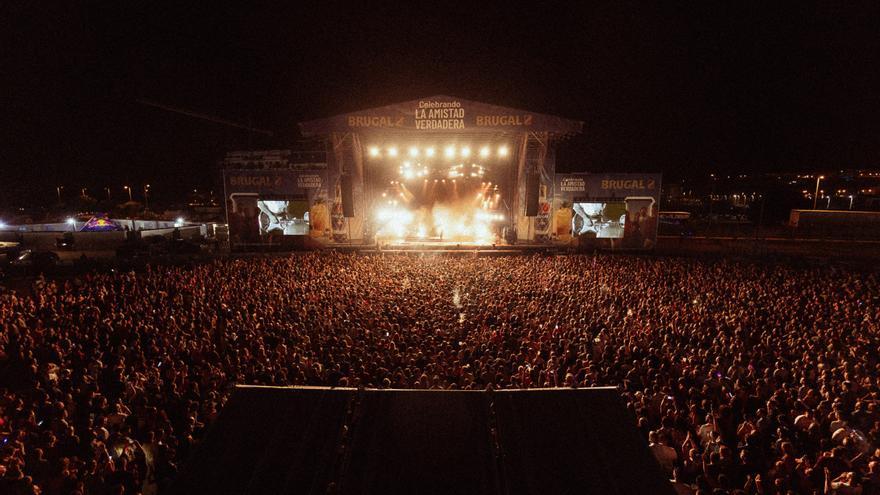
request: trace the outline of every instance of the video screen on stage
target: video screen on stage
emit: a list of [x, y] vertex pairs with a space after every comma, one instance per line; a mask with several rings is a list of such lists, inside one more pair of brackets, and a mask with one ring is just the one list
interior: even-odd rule
[[615, 201], [611, 202], [573, 202], [572, 227], [572, 234], [576, 236], [583, 235], [599, 238], [620, 238], [624, 236], [627, 208], [625, 201]]
[[309, 234], [309, 206], [307, 200], [301, 200], [257, 199], [259, 231], [260, 235], [279, 235], [292, 236]]

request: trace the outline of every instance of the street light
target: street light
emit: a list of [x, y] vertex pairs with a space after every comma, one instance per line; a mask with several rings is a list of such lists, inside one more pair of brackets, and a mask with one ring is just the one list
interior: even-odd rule
[[148, 204], [149, 196], [148, 197], [149, 193], [150, 184], [146, 184], [144, 187], [145, 208], [146, 212], [149, 208], [149, 202]]
[[853, 202], [853, 195], [849, 195], [848, 197], [850, 201], [849, 206], [849, 210], [852, 210]]
[[61, 201], [61, 190], [65, 187], [61, 186], [57, 186], [56, 188], [59, 204]]
[[817, 178], [815, 191], [813, 208], [814, 210], [816, 209], [819, 190], [819, 186], [820, 182], [825, 177], [823, 175], [819, 175]]
[[128, 185], [125, 185], [124, 188], [128, 193], [130, 202], [133, 201], [131, 189]]
[[106, 187], [104, 188], [107, 194], [108, 201], [111, 201], [111, 192], [109, 187]]
[[70, 217], [66, 219], [66, 223], [70, 225], [72, 230], [75, 231], [75, 219], [71, 217]]

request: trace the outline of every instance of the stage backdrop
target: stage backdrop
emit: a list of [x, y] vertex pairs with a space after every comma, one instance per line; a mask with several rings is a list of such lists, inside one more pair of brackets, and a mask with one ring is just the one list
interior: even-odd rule
[[323, 236], [328, 234], [330, 229], [329, 208], [327, 198], [326, 169], [316, 167], [309, 169], [244, 170], [228, 169], [223, 172], [230, 240], [233, 245], [275, 242], [278, 237], [297, 235]]
[[553, 229], [558, 240], [564, 241], [576, 239], [580, 243], [604, 247], [636, 249], [652, 249], [656, 242], [660, 193], [662, 174], [625, 173], [608, 173], [604, 174], [556, 174], [553, 192]]

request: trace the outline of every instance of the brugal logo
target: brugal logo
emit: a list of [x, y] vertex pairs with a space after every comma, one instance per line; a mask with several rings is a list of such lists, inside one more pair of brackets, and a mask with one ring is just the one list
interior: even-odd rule
[[402, 116], [397, 117], [387, 116], [351, 115], [353, 116], [348, 116], [347, 121], [349, 127], [402, 127], [404, 124], [404, 117]]
[[282, 182], [282, 176], [273, 176], [263, 175], [261, 176], [229, 176], [229, 184], [232, 186], [265, 187], [280, 186]]
[[654, 179], [603, 179], [600, 186], [602, 190], [609, 189], [642, 190], [650, 189], [654, 189], [656, 185]]

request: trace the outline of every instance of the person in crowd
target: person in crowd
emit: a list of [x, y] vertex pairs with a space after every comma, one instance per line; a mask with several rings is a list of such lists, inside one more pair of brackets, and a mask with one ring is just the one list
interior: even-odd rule
[[29, 291], [0, 293], [0, 494], [46, 494], [163, 493], [219, 414], [235, 384], [298, 385], [465, 390], [543, 387], [617, 386], [634, 421], [682, 493], [880, 493], [880, 330], [880, 293], [875, 275], [828, 268], [802, 268], [721, 260], [596, 256], [519, 256], [494, 258], [316, 253], [288, 257], [219, 260], [194, 266], [151, 266], [142, 273], [91, 273], [75, 279], [36, 281]]

